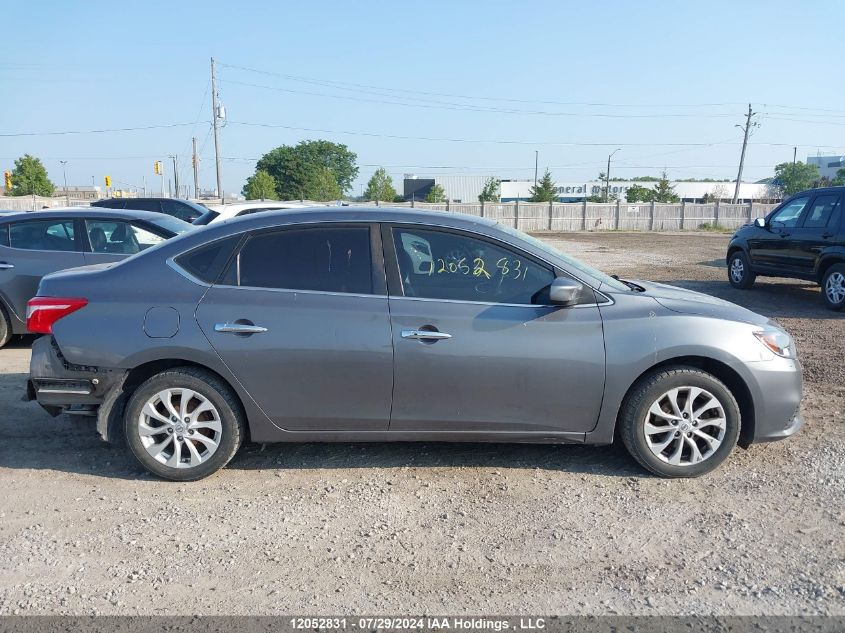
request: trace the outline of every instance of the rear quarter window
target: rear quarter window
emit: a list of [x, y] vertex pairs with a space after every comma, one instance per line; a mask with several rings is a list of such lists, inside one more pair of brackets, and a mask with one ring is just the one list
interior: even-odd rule
[[207, 283], [214, 283], [219, 279], [239, 242], [242, 236], [238, 235], [222, 239], [196, 248], [175, 258], [175, 262], [189, 274]]

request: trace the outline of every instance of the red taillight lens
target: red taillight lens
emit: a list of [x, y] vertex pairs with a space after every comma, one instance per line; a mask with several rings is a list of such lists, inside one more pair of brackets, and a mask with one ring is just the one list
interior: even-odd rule
[[60, 319], [82, 308], [87, 305], [88, 300], [84, 298], [46, 297], [34, 297], [27, 303], [27, 329], [32, 333], [51, 334], [53, 324]]

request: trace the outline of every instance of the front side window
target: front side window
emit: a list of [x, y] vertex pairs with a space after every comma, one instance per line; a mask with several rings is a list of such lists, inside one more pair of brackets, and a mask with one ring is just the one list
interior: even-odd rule
[[373, 292], [369, 227], [315, 227], [313, 228], [291, 229], [255, 234], [250, 237], [240, 251], [235, 264], [235, 284], [242, 286], [282, 289], [368, 294]]
[[26, 221], [12, 224], [9, 230], [10, 246], [14, 248], [33, 250], [66, 251], [72, 251], [76, 249], [74, 231], [74, 224], [72, 220], [64, 221], [47, 220], [43, 221]]
[[792, 228], [797, 226], [798, 220], [809, 201], [809, 196], [803, 196], [790, 201], [770, 218], [770, 226], [777, 228]]
[[835, 195], [823, 195], [817, 196], [804, 221], [804, 228], [822, 228], [828, 226], [828, 222], [835, 211], [840, 205], [840, 196]]
[[552, 270], [519, 253], [489, 242], [459, 233], [411, 228], [394, 228], [393, 233], [404, 296], [449, 300], [521, 304], [546, 303], [548, 289], [555, 277]]

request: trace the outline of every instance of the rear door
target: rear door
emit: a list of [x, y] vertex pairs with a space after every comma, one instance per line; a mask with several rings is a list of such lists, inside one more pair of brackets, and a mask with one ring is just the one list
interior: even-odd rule
[[226, 273], [206, 294], [195, 312], [198, 323], [218, 354], [266, 414], [280, 428], [293, 431], [367, 431], [388, 429], [393, 383], [393, 353], [379, 233], [368, 224], [317, 224], [277, 228], [249, 234]]
[[472, 233], [412, 225], [397, 225], [383, 235], [386, 244], [395, 244], [395, 259], [387, 259], [392, 276], [390, 304], [395, 360], [395, 385], [390, 431], [499, 432], [588, 432], [596, 425], [604, 389], [605, 353], [601, 315], [594, 299], [574, 307], [549, 306], [547, 292], [557, 272], [550, 266], [504, 244]]
[[795, 229], [791, 238], [793, 247], [794, 267], [796, 271], [805, 276], [813, 276], [817, 268], [819, 257], [824, 250], [835, 243], [836, 233], [842, 210], [842, 196], [838, 193], [820, 193], [814, 198], [807, 211], [802, 217], [801, 226]]
[[752, 267], [759, 270], [767, 270], [789, 272], [793, 272], [797, 270], [799, 258], [796, 243], [793, 239], [793, 235], [812, 198], [812, 194], [805, 194], [788, 201], [779, 209], [768, 218], [765, 229], [761, 229], [755, 236], [749, 239], [749, 254], [751, 259]]
[[76, 222], [68, 217], [62, 219], [26, 220], [10, 223], [8, 246], [0, 247], [0, 289], [6, 302], [19, 320], [26, 321], [26, 305], [29, 299], [35, 296], [40, 279], [47, 274], [65, 269], [84, 265], [83, 254], [80, 249]]

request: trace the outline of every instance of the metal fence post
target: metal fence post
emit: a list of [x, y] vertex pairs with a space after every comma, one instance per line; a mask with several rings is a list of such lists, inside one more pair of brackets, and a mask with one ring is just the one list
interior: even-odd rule
[[749, 202], [748, 211], [748, 221], [749, 225], [752, 222], [753, 216], [753, 200]]
[[619, 228], [620, 221], [621, 201], [617, 199], [614, 212], [614, 230], [618, 230]]
[[519, 200], [518, 198], [515, 202], [514, 215], [514, 228], [518, 230], [519, 214]]
[[582, 204], [581, 217], [581, 230], [584, 231], [586, 230], [587, 206], [588, 204], [585, 198]]
[[550, 200], [549, 205], [548, 226], [548, 230], [551, 231], [552, 229], [553, 207], [553, 201]]
[[483, 199], [479, 202], [481, 203], [480, 216], [481, 217], [483, 218], [485, 214], [485, 202]]
[[447, 197], [446, 204], [446, 212], [449, 212], [450, 210], [450, 201]]
[[655, 202], [653, 199], [650, 204], [649, 211], [649, 217], [648, 230], [652, 232], [654, 224], [655, 206]]
[[411, 203], [411, 208], [415, 208], [415, 200], [416, 199], [412, 198]]
[[686, 205], [686, 201], [682, 199], [681, 206], [679, 222], [679, 230], [684, 230], [685, 209]]
[[719, 225], [719, 211], [720, 201], [716, 199], [714, 206], [714, 227], [718, 227]]

